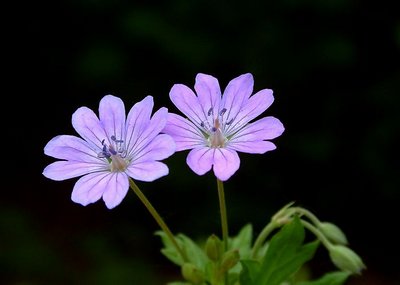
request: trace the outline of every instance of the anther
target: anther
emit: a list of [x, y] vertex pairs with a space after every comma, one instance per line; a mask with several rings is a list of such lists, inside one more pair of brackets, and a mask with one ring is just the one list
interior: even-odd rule
[[200, 126], [204, 128], [205, 126], [204, 122], [202, 122], [201, 121]]
[[226, 125], [230, 125], [233, 121], [233, 117], [229, 122], [226, 123]]
[[212, 127], [211, 130], [212, 132], [216, 132], [217, 130], [217, 128], [216, 127]]
[[210, 116], [212, 114], [213, 110], [212, 106], [208, 111], [208, 116]]
[[220, 116], [223, 116], [227, 110], [228, 109], [224, 108], [220, 111]]

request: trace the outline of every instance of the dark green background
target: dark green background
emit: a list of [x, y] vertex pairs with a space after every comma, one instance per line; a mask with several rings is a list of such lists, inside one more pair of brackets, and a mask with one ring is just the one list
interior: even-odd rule
[[[240, 74], [251, 72], [255, 79], [255, 91], [265, 88], [274, 89], [275, 101], [265, 114], [278, 117], [286, 127], [285, 133], [275, 141], [278, 150], [262, 155], [240, 154], [242, 164], [238, 172], [225, 184], [231, 233], [250, 221], [258, 233], [276, 210], [292, 200], [310, 210], [323, 220], [334, 222], [346, 232], [352, 247], [364, 260], [368, 268], [361, 277], [353, 277], [348, 284], [399, 284], [398, 262], [399, 250], [398, 224], [399, 174], [399, 145], [395, 138], [399, 131], [400, 64], [400, 16], [392, 1], [319, 0], [245, 1], [234, 4], [229, 1], [169, 1], [164, 3], [124, 1], [67, 1], [15, 3], [6, 26], [8, 39], [2, 44], [12, 49], [3, 56], [11, 65], [3, 68], [11, 88], [3, 97], [3, 169], [0, 205], [0, 284], [163, 284], [179, 276], [179, 269], [170, 264], [159, 252], [162, 243], [153, 234], [158, 228], [132, 192], [112, 211], [107, 210], [103, 202], [84, 207], [70, 201], [70, 194], [76, 179], [60, 182], [45, 179], [41, 174], [43, 168], [54, 160], [43, 155], [43, 147], [53, 137], [60, 134], [75, 134], [70, 121], [72, 113], [80, 106], [87, 106], [97, 111], [99, 101], [106, 93], [122, 97], [128, 109], [146, 95], [154, 95], [156, 109], [165, 106], [176, 113], [167, 93], [175, 82], [192, 86], [197, 72], [212, 74], [220, 80], [221, 87]], [[152, 183], [138, 183], [175, 232], [183, 232], [199, 240], [212, 233], [220, 234], [216, 184], [211, 174], [198, 177], [185, 165], [186, 151], [166, 160], [171, 174]], [[311, 267], [315, 276], [334, 268], [321, 247]]]

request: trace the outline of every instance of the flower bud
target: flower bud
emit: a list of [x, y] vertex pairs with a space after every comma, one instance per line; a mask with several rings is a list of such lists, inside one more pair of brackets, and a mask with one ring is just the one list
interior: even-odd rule
[[318, 228], [325, 236], [328, 240], [336, 244], [345, 245], [349, 244], [345, 235], [341, 229], [334, 224], [327, 222], [322, 222], [318, 224]]
[[366, 268], [366, 267], [361, 259], [354, 251], [347, 247], [342, 245], [332, 245], [329, 249], [329, 254], [332, 262], [340, 269], [344, 271], [348, 272], [352, 274], [361, 274], [361, 271]]
[[222, 253], [222, 243], [220, 239], [215, 235], [212, 235], [207, 239], [205, 247], [205, 251], [209, 259], [213, 261], [217, 261], [220, 260]]
[[226, 272], [230, 269], [232, 268], [239, 262], [240, 258], [239, 252], [236, 248], [235, 250], [226, 251], [222, 257], [221, 266], [221, 270], [222, 272]]
[[188, 281], [194, 284], [200, 284], [204, 282], [204, 276], [203, 272], [199, 270], [196, 266], [190, 263], [184, 263], [181, 269], [182, 276]]

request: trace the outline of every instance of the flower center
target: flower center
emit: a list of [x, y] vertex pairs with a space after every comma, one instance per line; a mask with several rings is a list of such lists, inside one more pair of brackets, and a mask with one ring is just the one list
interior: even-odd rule
[[212, 116], [213, 117], [212, 124], [207, 119], [206, 124], [202, 121], [200, 125], [204, 128], [205, 133], [207, 136], [208, 146], [214, 148], [224, 147], [227, 141], [227, 139], [223, 133], [223, 130], [226, 125], [230, 125], [232, 123], [232, 119], [228, 122], [224, 123], [223, 117], [227, 110], [228, 109], [224, 108], [220, 111], [215, 119], [214, 118], [214, 112], [213, 108], [210, 108], [207, 113], [208, 116]]
[[117, 140], [115, 136], [113, 134], [111, 137], [111, 141], [112, 141], [110, 145], [105, 144], [105, 139], [103, 139], [102, 143], [103, 147], [101, 152], [97, 154], [99, 158], [106, 158], [110, 164], [110, 168], [112, 172], [120, 172], [124, 171], [127, 167], [128, 163], [125, 159], [126, 155], [126, 151], [123, 144], [123, 140]]

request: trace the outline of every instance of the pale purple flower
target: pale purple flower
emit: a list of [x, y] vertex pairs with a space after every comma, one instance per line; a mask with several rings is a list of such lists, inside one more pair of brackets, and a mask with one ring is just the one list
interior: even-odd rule
[[188, 87], [182, 84], [175, 84], [170, 91], [170, 99], [175, 105], [187, 118], [170, 112], [167, 124], [163, 132], [172, 136], [177, 144], [177, 151], [191, 149], [186, 160], [190, 168], [198, 175], [202, 175], [209, 171], [213, 168], [214, 173], [219, 180], [224, 181], [228, 179], [239, 169], [240, 161], [237, 151], [241, 152], [261, 154], [275, 149], [277, 147], [269, 140], [280, 136], [284, 130], [282, 123], [276, 118], [270, 116], [262, 118], [254, 122], [250, 122], [265, 111], [272, 103], [274, 99], [272, 89], [263, 89], [252, 96], [254, 82], [253, 77], [250, 73], [244, 74], [230, 81], [222, 95], [218, 80], [212, 76], [200, 73], [196, 77], [195, 88], [196, 94]]
[[51, 179], [59, 181], [84, 175], [76, 183], [73, 189], [71, 198], [74, 202], [86, 205], [98, 201], [101, 197], [109, 209], [113, 208], [118, 205], [127, 194], [129, 187], [129, 177], [142, 181], [152, 181], [168, 174], [168, 167], [160, 161], [175, 153], [175, 143], [169, 135], [160, 133], [166, 124], [168, 112], [166, 108], [161, 108], [151, 116], [154, 103], [152, 97], [148, 96], [133, 106], [126, 118], [125, 105], [120, 98], [108, 95], [101, 99], [99, 107], [99, 117], [90, 109], [86, 107], [79, 108], [72, 116], [72, 124], [74, 128], [81, 137], [66, 135], [57, 136], [50, 140], [44, 149], [45, 154], [61, 160], [48, 165], [43, 171], [43, 175]]

